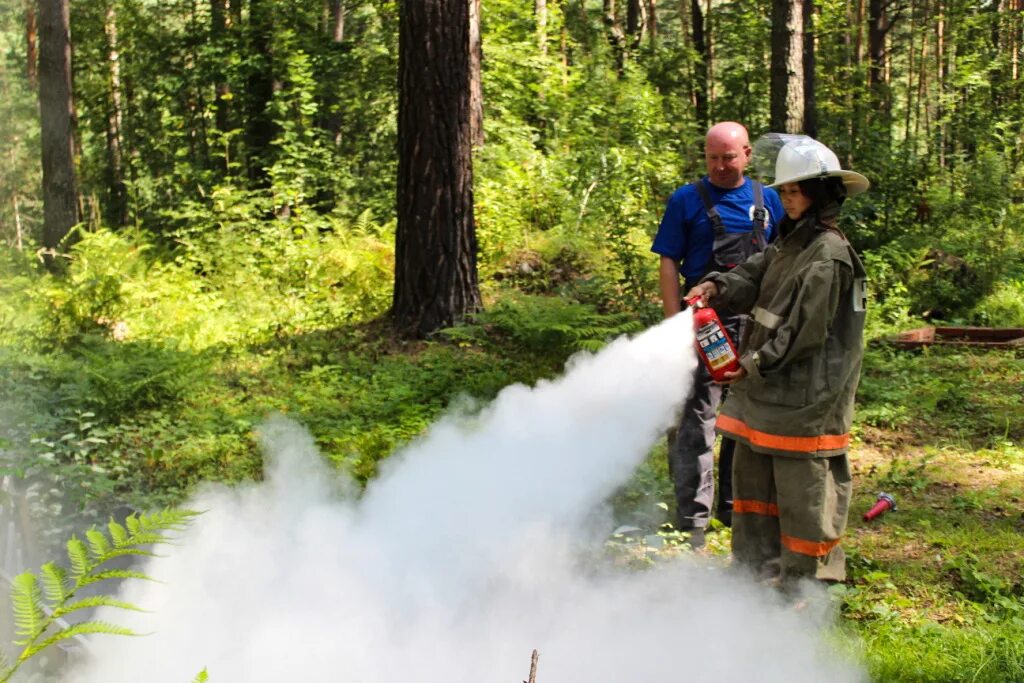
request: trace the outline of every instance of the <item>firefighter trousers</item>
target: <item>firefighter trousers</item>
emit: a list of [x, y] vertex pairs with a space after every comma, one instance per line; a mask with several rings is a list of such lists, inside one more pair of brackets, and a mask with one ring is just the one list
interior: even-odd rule
[[[683, 406], [678, 427], [669, 437], [668, 452], [668, 468], [673, 482], [676, 506], [676, 527], [681, 530], [707, 527], [712, 513], [715, 495], [714, 454], [716, 413], [724, 395], [723, 386], [712, 383], [708, 370], [699, 363], [694, 375], [690, 394]], [[731, 524], [732, 498], [732, 464], [733, 440], [723, 437], [719, 454], [719, 476], [717, 517], [727, 526]]]
[[845, 580], [845, 555], [839, 543], [846, 527], [852, 484], [847, 454], [823, 458], [790, 457], [761, 453], [742, 443], [736, 443], [732, 470], [734, 491], [732, 549], [735, 562], [752, 570], [760, 577], [778, 576], [784, 583], [803, 577], [829, 581]]

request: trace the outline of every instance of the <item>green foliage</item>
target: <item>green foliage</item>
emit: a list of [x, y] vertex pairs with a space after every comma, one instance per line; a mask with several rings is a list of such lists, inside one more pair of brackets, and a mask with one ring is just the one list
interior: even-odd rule
[[173, 405], [191, 391], [196, 391], [205, 376], [206, 363], [202, 357], [161, 347], [149, 342], [134, 342], [118, 343], [101, 342], [84, 344], [74, 350], [73, 356], [78, 365], [75, 379], [61, 386], [61, 393], [73, 404], [87, 407], [97, 412], [102, 419], [109, 420], [135, 412]]
[[487, 310], [473, 317], [473, 323], [444, 331], [445, 336], [456, 341], [478, 341], [484, 338], [488, 328], [510, 337], [519, 345], [537, 354], [563, 355], [568, 351], [580, 349], [597, 350], [613, 337], [641, 330], [641, 326], [634, 318], [621, 314], [598, 313], [593, 306], [553, 297], [520, 294], [503, 297]]
[[1015, 619], [1024, 627], [1024, 584], [1020, 583], [1013, 584], [999, 576], [987, 572], [980, 566], [978, 558], [974, 553], [967, 552], [946, 562], [945, 569], [951, 576], [959, 593], [969, 600], [987, 606], [997, 614]]
[[987, 326], [998, 327], [1024, 327], [1024, 279], [1019, 279], [999, 283], [992, 293], [983, 298], [976, 306], [973, 315], [976, 323]]
[[70, 623], [65, 620], [81, 611], [104, 607], [131, 610], [141, 609], [133, 605], [102, 594], [79, 598], [80, 591], [88, 586], [109, 579], [149, 579], [146, 575], [135, 570], [111, 567], [110, 563], [118, 558], [151, 556], [150, 546], [165, 542], [164, 533], [182, 530], [196, 513], [184, 510], [165, 510], [153, 514], [127, 517], [123, 525], [112, 520], [108, 523], [106, 534], [94, 528], [86, 532], [87, 543], [74, 537], [66, 543], [70, 570], [51, 562], [42, 566], [38, 575], [28, 571], [14, 578], [11, 596], [17, 638], [14, 643], [22, 648], [10, 665], [0, 671], [0, 681], [7, 682], [24, 663], [55, 644], [87, 634], [137, 635], [130, 629], [102, 621], [88, 620]]
[[980, 447], [995, 447], [1009, 439], [1020, 439], [1024, 434], [1019, 426], [1021, 405], [1019, 400], [1006, 395], [1003, 388], [1006, 382], [1020, 381], [1024, 372], [1024, 361], [1005, 350], [980, 351], [971, 353], [939, 348], [927, 348], [920, 352], [903, 351], [882, 345], [867, 348], [857, 399], [857, 421], [877, 427], [913, 433], [942, 434], [957, 441], [965, 440]]

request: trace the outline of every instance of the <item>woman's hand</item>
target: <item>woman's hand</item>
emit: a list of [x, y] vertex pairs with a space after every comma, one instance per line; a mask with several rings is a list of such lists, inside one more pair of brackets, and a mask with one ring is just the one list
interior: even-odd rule
[[748, 374], [746, 369], [741, 366], [737, 370], [724, 373], [723, 379], [715, 382], [716, 384], [727, 385], [733, 384], [745, 378]]
[[710, 298], [717, 296], [718, 292], [718, 287], [714, 282], [706, 281], [698, 284], [686, 293], [684, 299], [689, 300], [695, 297], [699, 297], [706, 306]]

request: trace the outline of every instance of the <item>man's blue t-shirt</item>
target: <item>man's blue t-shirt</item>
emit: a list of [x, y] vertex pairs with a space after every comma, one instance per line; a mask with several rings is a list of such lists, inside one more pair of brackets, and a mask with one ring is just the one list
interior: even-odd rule
[[[706, 273], [711, 263], [714, 240], [714, 233], [699, 194], [691, 183], [677, 189], [669, 199], [651, 251], [681, 262], [681, 274], [688, 279], [699, 278]], [[731, 189], [718, 188], [705, 177], [700, 180], [708, 190], [712, 201], [720, 215], [727, 232], [745, 232], [751, 230], [754, 210], [753, 181], [746, 177], [742, 186]], [[780, 199], [774, 189], [764, 187], [764, 203], [767, 213], [765, 239], [770, 242], [775, 233], [774, 229], [785, 215]]]

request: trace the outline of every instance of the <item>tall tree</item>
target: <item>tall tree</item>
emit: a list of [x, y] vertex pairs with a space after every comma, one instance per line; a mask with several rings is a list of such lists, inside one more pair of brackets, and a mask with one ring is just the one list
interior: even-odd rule
[[613, 50], [617, 73], [621, 76], [624, 72], [625, 64], [626, 39], [617, 10], [615, 0], [603, 0], [603, 20], [606, 31], [607, 39]]
[[799, 133], [804, 131], [804, 85], [803, 3], [811, 0], [772, 0], [771, 59], [770, 124], [773, 130], [791, 133]]
[[107, 173], [108, 197], [104, 212], [107, 219], [112, 225], [125, 225], [128, 219], [127, 187], [125, 181], [124, 166], [123, 105], [116, 5], [112, 0], [107, 6], [104, 18], [104, 31], [106, 38], [106, 52], [108, 68], [108, 80], [109, 96], [106, 135], [107, 141]]
[[344, 41], [345, 35], [345, 23], [347, 11], [344, 0], [330, 0], [329, 5], [329, 12], [331, 39], [333, 43], [340, 43]]
[[803, 119], [803, 130], [808, 136], [818, 137], [816, 85], [816, 38], [814, 26], [815, 22], [814, 0], [803, 0], [803, 15], [802, 19], [803, 37], [802, 65], [803, 73], [803, 98], [804, 102]]
[[[710, 41], [706, 34], [705, 27], [705, 16], [701, 6], [701, 0], [690, 0], [690, 20], [693, 49], [698, 56], [695, 66], [693, 92], [692, 96], [697, 120], [701, 128], [708, 128], [710, 124], [709, 100], [711, 75], [711, 54]], [[680, 12], [684, 17], [686, 12]]]
[[31, 87], [35, 88], [37, 85], [37, 25], [35, 4], [35, 0], [26, 0], [25, 11], [25, 33], [26, 55], [26, 76]]
[[397, 331], [404, 336], [420, 337], [452, 324], [480, 307], [476, 262], [477, 252], [473, 207], [469, 81], [469, 10], [467, 0], [403, 0], [400, 4], [399, 29], [399, 82], [397, 215], [395, 282], [392, 312]]
[[270, 164], [271, 144], [278, 130], [269, 109], [273, 94], [281, 86], [274, 78], [275, 68], [273, 50], [275, 7], [274, 0], [249, 0], [249, 39], [250, 61], [246, 87], [247, 104], [246, 125], [246, 141], [249, 177], [261, 183], [267, 180], [267, 168]]
[[[80, 213], [74, 162], [74, 105], [72, 96], [70, 23], [68, 0], [40, 0], [38, 7], [39, 66], [38, 70], [44, 205], [43, 246], [53, 250], [80, 219]], [[52, 267], [57, 265], [52, 257], [48, 262]]]
[[485, 140], [483, 124], [483, 98], [481, 73], [482, 63], [482, 41], [480, 23], [480, 0], [469, 0], [469, 28], [470, 94], [471, 138], [474, 147], [482, 147]]

